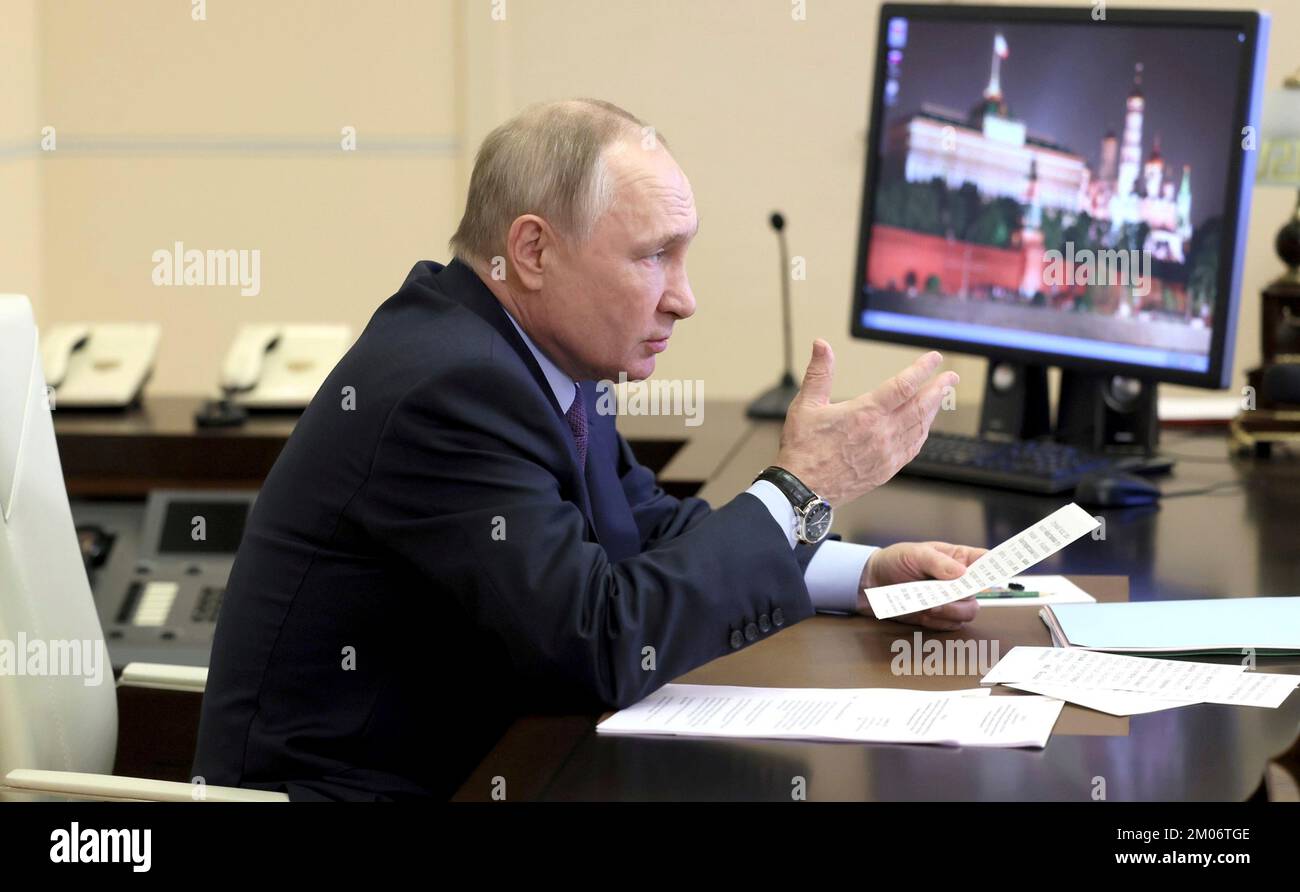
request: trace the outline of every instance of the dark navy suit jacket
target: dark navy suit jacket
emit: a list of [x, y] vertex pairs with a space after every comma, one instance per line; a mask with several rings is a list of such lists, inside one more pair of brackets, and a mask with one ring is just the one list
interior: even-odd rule
[[788, 626], [814, 613], [802, 575], [812, 550], [794, 550], [759, 499], [744, 493], [714, 512], [700, 500], [665, 495], [615, 430], [613, 417], [595, 412], [596, 387], [583, 385], [591, 439], [585, 473], [579, 468], [573, 436], [535, 359], [494, 296], [467, 264], [417, 263], [401, 289], [383, 304], [309, 405], [264, 483], [235, 561], [216, 631], [193, 771], [207, 783], [284, 790], [294, 799], [449, 796], [516, 717], [529, 712], [595, 712], [631, 705], [673, 678], [744, 645]]

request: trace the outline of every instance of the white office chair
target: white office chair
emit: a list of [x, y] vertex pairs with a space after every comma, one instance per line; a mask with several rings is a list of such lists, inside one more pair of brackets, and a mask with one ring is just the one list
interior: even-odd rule
[[[193, 800], [194, 788], [190, 784], [111, 776], [117, 742], [117, 704], [112, 672], [82, 559], [63, 480], [30, 304], [22, 295], [0, 295], [0, 651], [7, 650], [0, 660], [0, 800], [50, 796], [62, 798]], [[148, 684], [201, 691], [207, 672], [143, 665], [126, 669], [122, 684]], [[285, 794], [207, 786], [203, 791], [206, 801], [287, 801]], [[83, 658], [88, 646], [97, 650], [102, 680], [90, 685], [89, 666], [71, 657], [74, 651]], [[28, 659], [44, 649], [46, 660]]]

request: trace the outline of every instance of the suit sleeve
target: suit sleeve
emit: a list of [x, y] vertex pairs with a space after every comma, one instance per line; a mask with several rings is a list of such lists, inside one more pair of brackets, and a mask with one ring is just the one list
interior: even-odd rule
[[537, 704], [615, 708], [630, 705], [681, 674], [813, 615], [800, 565], [762, 502], [745, 493], [713, 512], [697, 499], [684, 503], [647, 489], [646, 468], [631, 485], [636, 492], [648, 492], [638, 505], [637, 523], [653, 547], [613, 564], [599, 544], [588, 539], [586, 517], [565, 496], [556, 468], [567, 468], [566, 429], [548, 405], [533, 397], [534, 385], [486, 362], [438, 377], [410, 391], [390, 412], [367, 482], [356, 499], [356, 518], [377, 543], [428, 583], [430, 597], [452, 598], [477, 629], [501, 642], [526, 698]]
[[[619, 470], [624, 490], [640, 532], [643, 549], [648, 549], [679, 534], [707, 515], [710, 510], [709, 504], [702, 499], [691, 497], [680, 500], [666, 493], [658, 484], [653, 473], [638, 463], [629, 445], [620, 435], [618, 439], [620, 454]], [[792, 549], [801, 574], [805, 572], [822, 543], [811, 545], [800, 543]]]

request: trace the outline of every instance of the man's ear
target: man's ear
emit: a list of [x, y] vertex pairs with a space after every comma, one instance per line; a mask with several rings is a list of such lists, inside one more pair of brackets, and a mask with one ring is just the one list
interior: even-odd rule
[[555, 244], [552, 230], [543, 218], [529, 214], [514, 219], [507, 236], [506, 249], [511, 265], [523, 288], [532, 291], [540, 290], [543, 284], [545, 267], [546, 253], [554, 249]]

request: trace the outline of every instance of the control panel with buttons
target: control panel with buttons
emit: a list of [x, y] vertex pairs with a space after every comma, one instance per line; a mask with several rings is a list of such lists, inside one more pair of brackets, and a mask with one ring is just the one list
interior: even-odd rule
[[152, 492], [144, 503], [74, 499], [71, 508], [114, 670], [136, 661], [207, 666], [213, 634], [235, 555], [256, 495], [255, 491], [159, 491]]

